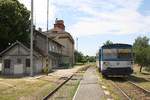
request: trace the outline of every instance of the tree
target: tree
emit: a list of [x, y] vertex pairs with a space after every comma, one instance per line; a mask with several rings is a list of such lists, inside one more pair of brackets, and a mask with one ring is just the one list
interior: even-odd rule
[[84, 63], [88, 62], [89, 56], [87, 55], [88, 56], [83, 56], [85, 55], [81, 52], [79, 52], [75, 50], [74, 54], [75, 56], [75, 62], [78, 63], [83, 63], [84, 65]]
[[17, 40], [22, 41], [20, 42], [25, 42], [29, 40], [29, 33], [30, 19], [29, 21], [30, 15], [30, 11], [28, 11], [26, 7], [17, 0], [0, 0], [0, 51], [4, 50], [8, 45], [16, 41]]
[[89, 62], [96, 62], [96, 57], [94, 56], [90, 56], [89, 58]]
[[104, 43], [102, 44], [105, 45], [113, 44], [113, 42], [109, 40], [108, 40]]
[[82, 52], [79, 52], [75, 50], [75, 54], [74, 52], [75, 58], [75, 62], [78, 63], [83, 63], [83, 64], [87, 62], [96, 62], [96, 60], [95, 56], [87, 56], [89, 55], [84, 56]]
[[143, 66], [146, 66], [147, 64], [147, 48], [142, 48], [144, 49], [137, 49], [135, 53], [135, 62], [137, 62], [140, 66], [140, 73], [142, 70]]
[[84, 55], [82, 53], [75, 50], [74, 54], [75, 56], [75, 60], [76, 64], [77, 62], [81, 62], [83, 59]]
[[144, 37], [137, 37], [137, 39], [135, 39], [135, 41], [133, 45], [134, 49], [136, 49], [145, 48], [149, 46], [149, 37], [148, 39], [145, 35]]
[[134, 57], [135, 63], [136, 63], [140, 65], [140, 73], [142, 70], [142, 68], [150, 65], [149, 60], [150, 62], [150, 56], [149, 51], [150, 53], [149, 41], [149, 37], [148, 39], [145, 35], [144, 37], [139, 37], [136, 39], [135, 40], [134, 45], [133, 43], [133, 48], [135, 55], [135, 59]]

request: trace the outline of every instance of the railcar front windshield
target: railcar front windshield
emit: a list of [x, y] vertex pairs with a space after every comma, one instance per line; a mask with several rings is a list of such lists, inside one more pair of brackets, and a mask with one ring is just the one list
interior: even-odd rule
[[132, 50], [129, 48], [125, 49], [103, 49], [103, 60], [132, 60]]

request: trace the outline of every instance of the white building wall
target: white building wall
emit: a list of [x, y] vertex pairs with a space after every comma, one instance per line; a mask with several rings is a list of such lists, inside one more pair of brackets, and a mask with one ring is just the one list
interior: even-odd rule
[[36, 73], [40, 73], [42, 71], [43, 67], [42, 60], [39, 58], [40, 59], [36, 58], [35, 63], [35, 68], [36, 66], [35, 70], [36, 68]]

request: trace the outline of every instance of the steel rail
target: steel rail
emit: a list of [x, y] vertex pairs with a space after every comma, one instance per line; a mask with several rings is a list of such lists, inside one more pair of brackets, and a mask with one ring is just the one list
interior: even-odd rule
[[[47, 96], [44, 97], [42, 100], [48, 100], [52, 95], [54, 95], [61, 87], [64, 86], [70, 79], [72, 79], [73, 76], [76, 75], [76, 73], [78, 73], [79, 71], [82, 71], [82, 70], [87, 70], [90, 66], [83, 67], [83, 69], [82, 68], [70, 76], [69, 78], [67, 78], [67, 80], [66, 80], [56, 87], [53, 91], [50, 92]], [[85, 68], [85, 69], [84, 69]]]
[[142, 87], [131, 81], [128, 81], [128, 83], [129, 83], [140, 89], [146, 93], [150, 94], [150, 91], [145, 89]]
[[[133, 87], [139, 89], [139, 91], [144, 92], [144, 94], [146, 94], [149, 98], [150, 94], [150, 91], [149, 91], [145, 89], [133, 82], [126, 79], [125, 79], [127, 83], [133, 85], [131, 86], [135, 86]], [[123, 95], [127, 97], [128, 100], [131, 100], [131, 98], [123, 89], [118, 86], [120, 85], [117, 85], [117, 82], [110, 81], [114, 84], [114, 86], [120, 90]]]
[[131, 99], [125, 91], [124, 93], [124, 89], [123, 91], [119, 86], [117, 86], [115, 82], [111, 81], [111, 83], [123, 94], [128, 100], [132, 100]]
[[52, 91], [46, 96], [42, 99], [44, 100], [48, 100], [51, 96], [57, 92], [57, 90], [58, 90], [71, 79], [74, 75], [75, 74], [72, 75], [66, 80], [59, 85]]

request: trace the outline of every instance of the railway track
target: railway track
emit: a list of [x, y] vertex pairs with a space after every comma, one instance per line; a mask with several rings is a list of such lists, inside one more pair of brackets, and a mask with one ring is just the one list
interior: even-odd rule
[[72, 75], [59, 85], [51, 92], [46, 96], [42, 99], [44, 100], [48, 100], [56, 91], [57, 93], [57, 89], [58, 90], [65, 84], [72, 78], [74, 74]]
[[150, 97], [150, 91], [147, 90], [139, 86], [135, 83], [131, 81], [128, 81], [129, 83], [140, 89], [147, 94], [149, 94]]
[[46, 96], [42, 99], [45, 100], [49, 100], [55, 93], [69, 81], [75, 76], [76, 76], [77, 73], [83, 71], [87, 70], [89, 66], [85, 67], [79, 70], [75, 73], [69, 77], [65, 77], [64, 79], [66, 80], [59, 85], [52, 91]]
[[124, 97], [124, 98], [121, 99], [125, 100], [123, 99], [127, 100], [131, 100], [131, 98], [127, 95], [129, 94], [125, 94], [127, 93], [118, 86], [117, 85], [117, 84], [112, 81], [110, 81], [111, 85], [112, 83], [114, 87], [115, 85], [115, 89], [116, 87]]
[[125, 99], [130, 100], [150, 100], [150, 91], [146, 90], [141, 87], [140, 87], [134, 83], [125, 79], [120, 79], [122, 80], [117, 81], [119, 80], [114, 80], [116, 81], [111, 80], [111, 83], [121, 92]]

